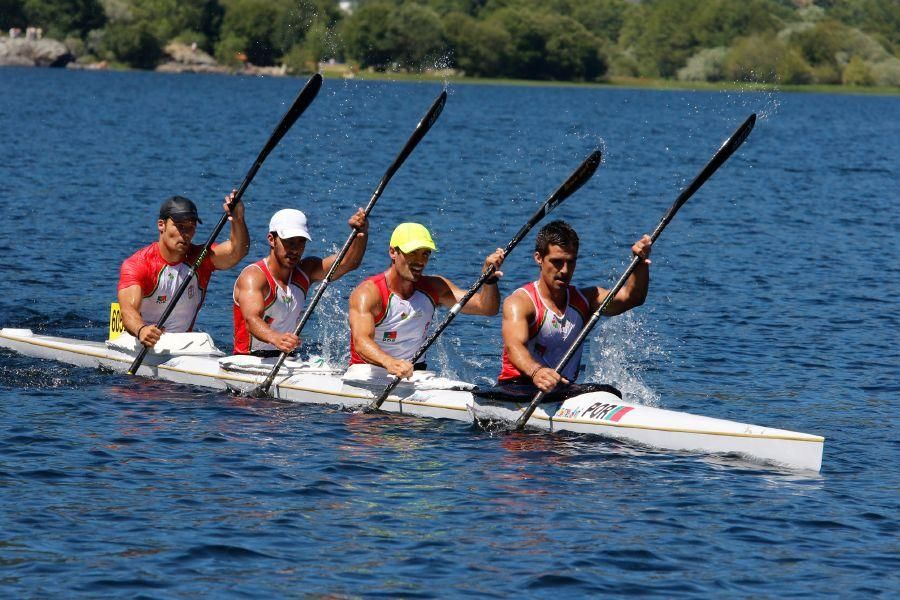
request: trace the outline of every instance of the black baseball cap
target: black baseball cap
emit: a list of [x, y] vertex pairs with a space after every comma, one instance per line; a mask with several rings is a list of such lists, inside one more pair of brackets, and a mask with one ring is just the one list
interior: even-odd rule
[[196, 206], [191, 200], [182, 196], [175, 195], [165, 200], [160, 207], [159, 218], [163, 220], [170, 218], [176, 221], [189, 219], [193, 219], [202, 224]]

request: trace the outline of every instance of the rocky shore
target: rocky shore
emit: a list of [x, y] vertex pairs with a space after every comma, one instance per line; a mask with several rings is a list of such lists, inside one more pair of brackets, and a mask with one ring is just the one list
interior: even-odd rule
[[[0, 66], [75, 68], [76, 69], [107, 69], [106, 60], [95, 63], [77, 63], [76, 58], [64, 43], [54, 39], [46, 38], [39, 39], [15, 38], [0, 36]], [[282, 76], [287, 75], [285, 66], [271, 67], [260, 67], [247, 63], [237, 69], [219, 64], [212, 56], [193, 45], [172, 42], [164, 48], [167, 60], [154, 69], [159, 72], [176, 73], [186, 72], [255, 75]]]
[[54, 67], [64, 67], [75, 60], [74, 56], [62, 42], [48, 38], [38, 39], [12, 38], [0, 36], [0, 66]]

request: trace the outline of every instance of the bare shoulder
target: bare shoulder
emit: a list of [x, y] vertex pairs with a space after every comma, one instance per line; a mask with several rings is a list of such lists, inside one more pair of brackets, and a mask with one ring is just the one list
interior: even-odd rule
[[235, 282], [234, 289], [234, 298], [239, 304], [242, 302], [246, 303], [251, 302], [255, 299], [262, 301], [271, 291], [266, 277], [262, 270], [255, 263], [244, 267]]
[[423, 275], [418, 284], [419, 287], [424, 288], [429, 291], [434, 291], [436, 292], [444, 290], [448, 290], [451, 288], [452, 284], [449, 279], [439, 275]]
[[515, 311], [515, 315], [529, 315], [535, 312], [534, 303], [526, 291], [522, 288], [518, 288], [505, 299], [503, 304], [504, 316], [509, 311]]
[[265, 284], [266, 278], [263, 272], [255, 262], [243, 268], [238, 276], [237, 281], [240, 284], [254, 284], [259, 283], [260, 285]]
[[439, 302], [449, 306], [456, 302], [456, 298], [453, 291], [456, 286], [448, 279], [439, 275], [424, 275], [417, 284], [417, 287]]
[[591, 286], [589, 287], [579, 287], [577, 289], [588, 302], [590, 311], [592, 312], [596, 310], [605, 298], [608, 292], [606, 289], [598, 286]]
[[317, 256], [309, 256], [301, 259], [301, 260], [298, 266], [304, 273], [310, 281], [318, 281], [325, 278], [323, 259]]
[[380, 294], [378, 288], [374, 282], [367, 279], [362, 282], [351, 292], [350, 299], [350, 307], [362, 310], [367, 309], [371, 310], [379, 307], [381, 303]]

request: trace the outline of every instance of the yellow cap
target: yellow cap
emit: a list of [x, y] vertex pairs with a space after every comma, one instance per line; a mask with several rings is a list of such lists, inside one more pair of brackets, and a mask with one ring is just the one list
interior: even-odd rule
[[390, 247], [395, 248], [399, 248], [401, 252], [408, 253], [418, 249], [425, 248], [433, 250], [437, 249], [428, 230], [423, 225], [416, 223], [401, 223], [394, 230], [390, 240]]

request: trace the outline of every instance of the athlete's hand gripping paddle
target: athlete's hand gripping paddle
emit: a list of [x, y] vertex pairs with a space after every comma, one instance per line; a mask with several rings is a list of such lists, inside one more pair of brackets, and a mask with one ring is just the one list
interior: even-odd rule
[[[598, 150], [591, 153], [569, 177], [542, 205], [510, 241], [504, 250], [504, 258], [508, 255], [533, 227], [562, 202], [570, 196], [589, 180], [601, 163], [602, 153]], [[495, 265], [490, 265], [470, 288], [451, 308], [445, 319], [417, 350], [411, 360], [414, 364], [419, 360], [438, 337], [480, 288], [495, 272]], [[400, 378], [395, 376], [385, 389], [364, 411], [369, 412], [379, 409], [390, 393], [400, 383]]]
[[[684, 189], [666, 213], [650, 237], [654, 243], [656, 240], [681, 207], [732, 154], [743, 144], [755, 125], [756, 115], [752, 113], [741, 126], [726, 140], [708, 163], [688, 187]], [[597, 323], [606, 307], [624, 285], [641, 260], [639, 256], [634, 256], [629, 266], [605, 298], [556, 366], [554, 371], [561, 373], [569, 361]], [[516, 422], [514, 429], [518, 431], [524, 428], [532, 414], [546, 394], [540, 390]]]
[[[249, 185], [266, 158], [297, 120], [310, 105], [320, 90], [322, 83], [322, 76], [316, 72], [309, 80], [300, 92], [271, 135], [234, 196], [229, 208], [238, 203]], [[161, 329], [199, 268], [216, 238], [228, 220], [227, 212], [222, 217], [207, 240], [187, 276], [176, 291], [156, 325]], [[136, 374], [147, 353], [148, 349], [145, 345], [140, 351], [128, 370], [128, 374], [132, 375]]]
[[[391, 164], [377, 187], [364, 211], [367, 218], [389, 181], [440, 116], [446, 101], [447, 93], [443, 90], [421, 120], [403, 148]], [[295, 330], [294, 335], [299, 336], [302, 330], [331, 280], [335, 271], [347, 253], [358, 232], [355, 228], [348, 238], [315, 294]], [[254, 396], [263, 396], [267, 395], [277, 373], [287, 357], [287, 353], [282, 352], [273, 368], [264, 381], [250, 393]]]

